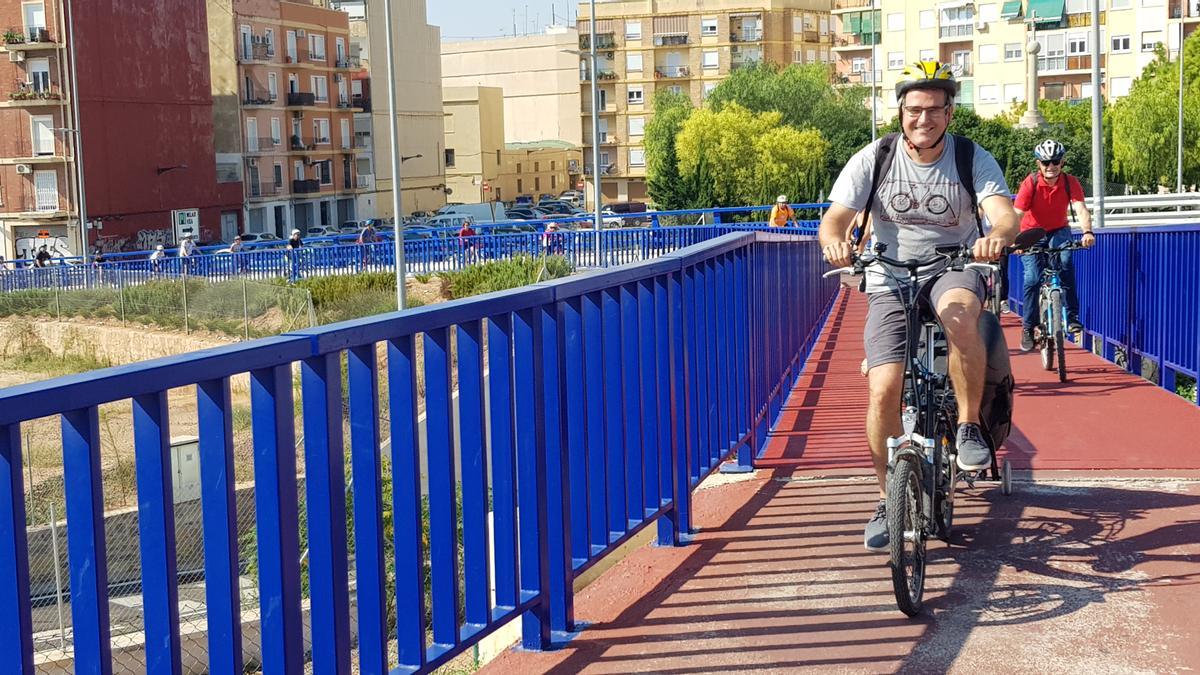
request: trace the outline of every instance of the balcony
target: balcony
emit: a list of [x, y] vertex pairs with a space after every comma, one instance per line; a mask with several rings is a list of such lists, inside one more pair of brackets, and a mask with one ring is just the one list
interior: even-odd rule
[[368, 135], [357, 135], [356, 133], [353, 143], [353, 149], [366, 150], [372, 149], [372, 138]]
[[66, 207], [59, 203], [64, 195], [58, 195], [53, 202], [40, 200], [32, 196], [22, 197], [5, 201], [4, 205], [0, 207], [0, 212], [19, 215], [22, 219], [47, 220], [55, 220], [67, 217]]
[[53, 38], [48, 29], [43, 27], [31, 27], [26, 29], [13, 28], [6, 30], [3, 34], [4, 47], [10, 51], [45, 49], [53, 49], [60, 46], [57, 40]]
[[832, 9], [835, 13], [841, 10], [851, 10], [869, 8], [873, 7], [873, 0], [835, 0]]
[[731, 32], [730, 41], [734, 43], [759, 42], [763, 41], [763, 33], [762, 29], [743, 29], [743, 30]]
[[953, 24], [939, 27], [939, 40], [944, 41], [955, 41], [968, 40], [972, 38], [974, 34], [974, 26], [969, 23], [963, 24]]
[[374, 178], [373, 174], [359, 174], [356, 178], [356, 183], [357, 189], [369, 190], [374, 189]]
[[281, 143], [281, 139], [277, 139], [270, 137], [252, 137], [248, 139], [246, 151], [251, 154], [258, 153], [269, 153], [276, 152]]
[[65, 104], [67, 98], [56, 86], [36, 86], [26, 83], [20, 85], [18, 89], [9, 93], [9, 102], [3, 107], [28, 107], [55, 106]]
[[[611, 50], [616, 49], [617, 45], [614, 33], [597, 33], [596, 46], [596, 50]], [[580, 35], [579, 42], [579, 50], [590, 50], [590, 35]]]
[[282, 186], [271, 182], [265, 183], [249, 183], [249, 196], [252, 198], [268, 198], [275, 197], [281, 194], [282, 190]]
[[661, 79], [673, 79], [686, 78], [690, 76], [690, 70], [688, 66], [670, 65], [666, 66], [655, 67], [655, 77]]
[[[1065, 72], [1090, 72], [1092, 67], [1092, 55], [1071, 55], [1066, 57], [1065, 64]], [[1101, 54], [1100, 59], [1100, 68], [1106, 68], [1106, 55]]]
[[347, 56], [336, 60], [335, 63], [335, 68], [340, 69], [356, 69], [361, 67], [361, 61], [360, 57], [353, 57]]
[[[614, 80], [618, 79], [618, 75], [614, 71], [606, 70], [599, 70], [597, 76], [598, 81]], [[585, 82], [589, 81], [588, 72], [581, 72], [581, 81]]]
[[841, 35], [835, 36], [833, 43], [833, 51], [837, 52], [844, 51], [868, 50], [874, 44], [880, 44], [879, 33], [870, 34], [848, 33]]
[[315, 143], [305, 143], [301, 137], [293, 135], [290, 140], [289, 146], [291, 152], [299, 152], [299, 153], [316, 151], [317, 148]]
[[[1082, 12], [1078, 13], [1067, 14], [1067, 28], [1074, 28], [1087, 27], [1091, 26], [1091, 12]], [[1106, 24], [1106, 11], [1101, 11], [1099, 21], [1102, 26]], [[1176, 11], [1179, 7], [1172, 5], [1172, 12]], [[1172, 13], [1171, 18], [1179, 18], [1177, 14]]]
[[689, 36], [685, 34], [676, 34], [672, 35], [655, 35], [653, 39], [653, 45], [656, 47], [663, 47], [686, 46], [689, 42]]
[[371, 100], [369, 97], [361, 95], [353, 95], [351, 98], [351, 108], [358, 109], [364, 112], [371, 112]]
[[248, 97], [243, 99], [242, 104], [243, 108], [271, 107], [277, 104], [277, 95], [273, 96], [263, 97]]
[[314, 53], [310, 52], [307, 59], [309, 62], [320, 63], [327, 63], [327, 58], [325, 53]]
[[313, 93], [292, 92], [287, 94], [287, 107], [315, 107], [317, 102], [316, 95]]
[[759, 58], [744, 58], [733, 60], [730, 67], [731, 71], [747, 68], [752, 68], [763, 62], [763, 60], [760, 56]]
[[275, 56], [274, 46], [266, 43], [254, 43], [248, 51], [244, 46], [239, 51], [238, 57], [239, 63], [266, 62], [272, 61]]
[[321, 188], [320, 181], [315, 179], [310, 179], [306, 180], [292, 180], [292, 194], [310, 194], [320, 192]]

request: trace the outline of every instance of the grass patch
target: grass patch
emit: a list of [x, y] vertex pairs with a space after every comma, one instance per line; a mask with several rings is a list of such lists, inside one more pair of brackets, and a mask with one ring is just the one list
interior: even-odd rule
[[1182, 397], [1194, 403], [1197, 403], [1197, 383], [1196, 379], [1190, 377], [1182, 374], [1177, 374], [1176, 379], [1176, 393]]

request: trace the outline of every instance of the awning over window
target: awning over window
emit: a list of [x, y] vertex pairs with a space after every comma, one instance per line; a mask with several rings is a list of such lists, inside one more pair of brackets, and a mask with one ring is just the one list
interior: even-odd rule
[[1028, 0], [1027, 17], [1036, 17], [1036, 24], [1044, 24], [1051, 23], [1056, 24], [1062, 21], [1065, 8], [1065, 0]]
[[688, 15], [673, 15], [671, 16], [662, 16], [654, 18], [653, 31], [655, 35], [670, 35], [687, 34], [688, 30], [687, 25]]
[[1012, 19], [1020, 16], [1022, 5], [1020, 0], [1009, 0], [1004, 3], [1001, 10], [1000, 17], [1002, 19]]
[[845, 26], [845, 32], [852, 33], [859, 33], [862, 25], [861, 17], [862, 17], [861, 13], [855, 12], [846, 14], [844, 18]]
[[[616, 26], [616, 22], [612, 19], [598, 19], [596, 21], [596, 31], [598, 35], [615, 32]], [[589, 18], [578, 19], [578, 28], [580, 35], [585, 36], [590, 35], [591, 26], [591, 22]]]

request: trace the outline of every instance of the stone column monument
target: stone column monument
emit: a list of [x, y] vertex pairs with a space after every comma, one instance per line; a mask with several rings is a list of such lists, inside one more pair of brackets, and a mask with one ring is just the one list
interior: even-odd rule
[[1024, 128], [1035, 129], [1045, 126], [1046, 122], [1038, 109], [1039, 92], [1038, 75], [1038, 55], [1041, 49], [1040, 44], [1032, 37], [1026, 45], [1026, 51], [1028, 60], [1027, 79], [1027, 100], [1028, 106], [1018, 125]]

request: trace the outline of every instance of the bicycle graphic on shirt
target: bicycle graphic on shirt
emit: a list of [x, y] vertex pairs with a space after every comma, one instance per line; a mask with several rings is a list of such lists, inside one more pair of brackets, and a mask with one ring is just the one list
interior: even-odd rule
[[878, 194], [883, 218], [897, 225], [949, 228], [958, 227], [959, 221], [960, 205], [954, 203], [948, 195], [953, 194], [957, 196], [960, 191], [956, 184], [948, 183], [933, 185], [911, 181], [889, 179], [882, 184]]

